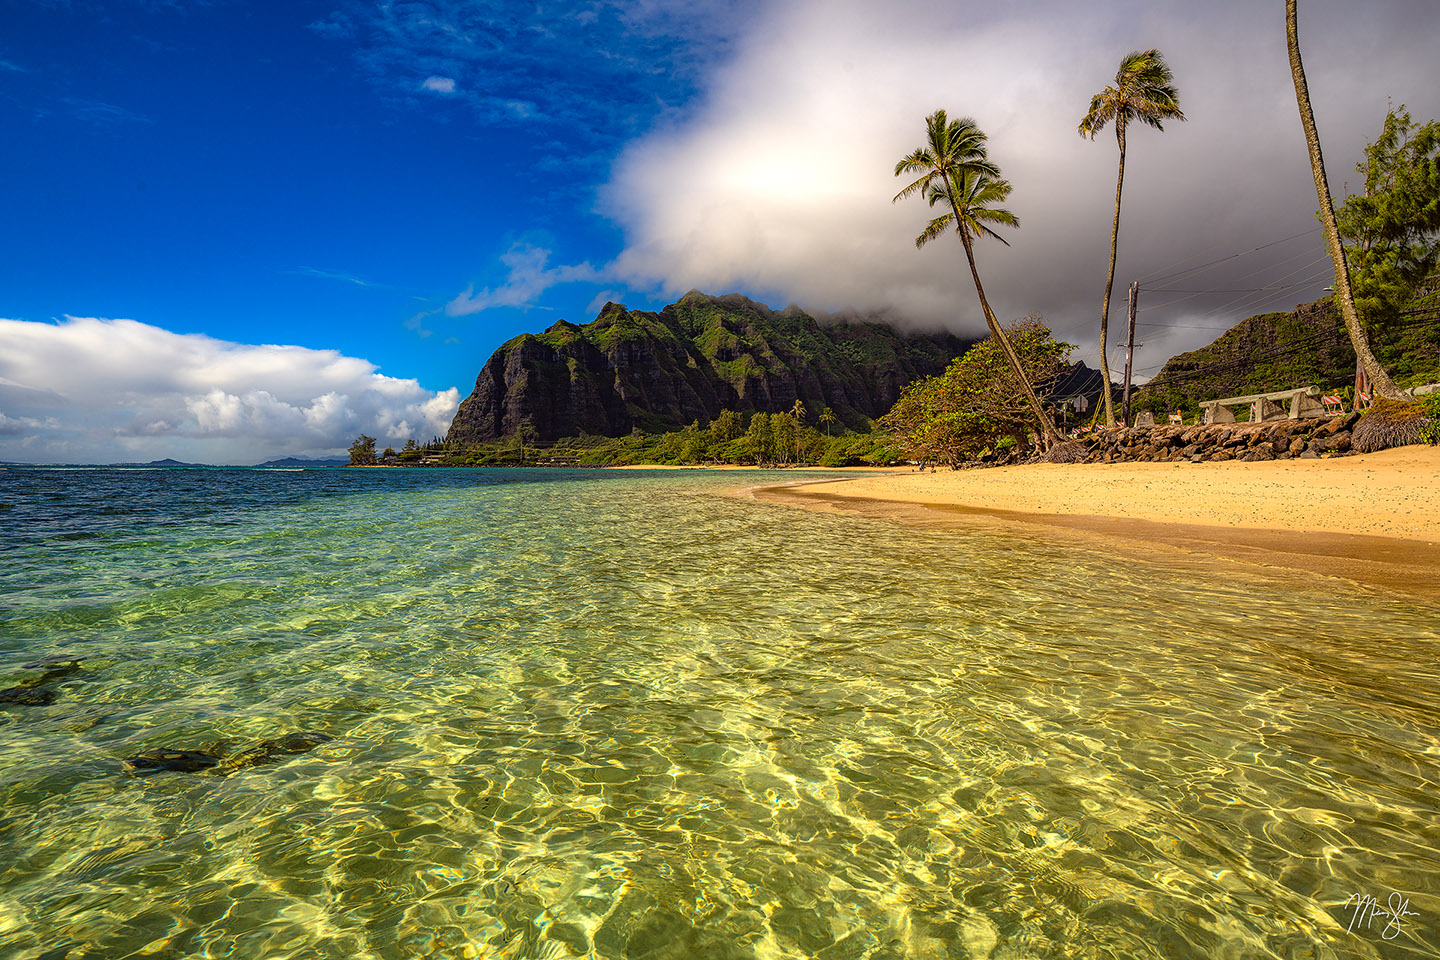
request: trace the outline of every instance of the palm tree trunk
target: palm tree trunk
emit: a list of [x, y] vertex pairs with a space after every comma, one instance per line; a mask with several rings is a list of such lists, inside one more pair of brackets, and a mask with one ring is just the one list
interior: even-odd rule
[[1116, 426], [1111, 393], [1111, 379], [1108, 363], [1108, 312], [1112, 293], [1118, 244], [1118, 231], [1120, 222], [1121, 200], [1125, 163], [1125, 123], [1123, 118], [1116, 117], [1116, 132], [1119, 151], [1119, 162], [1108, 271], [1102, 306], [1102, 315], [1100, 329], [1100, 364], [1103, 382], [1102, 389], [1106, 426]]
[[1360, 322], [1354, 301], [1347, 264], [1336, 221], [1299, 47], [1296, 0], [1286, 0], [1287, 39], [1292, 76], [1320, 207], [1320, 216], [1328, 250], [1334, 266], [1336, 297], [1339, 302], [1342, 317], [1361, 367], [1369, 378], [1376, 395], [1397, 399], [1404, 396], [1374, 355], [1370, 347], [1367, 334]]
[[[1058, 434], [1052, 420], [1045, 412], [1033, 388], [1024, 372], [1013, 346], [997, 321], [986, 299], [975, 262], [970, 238], [961, 230], [961, 237], [972, 276], [987, 324], [992, 334], [1000, 345], [1015, 376], [1025, 391], [1027, 399], [1040, 424], [1042, 451], [1060, 442]], [[957, 209], [956, 221], [961, 223]]]

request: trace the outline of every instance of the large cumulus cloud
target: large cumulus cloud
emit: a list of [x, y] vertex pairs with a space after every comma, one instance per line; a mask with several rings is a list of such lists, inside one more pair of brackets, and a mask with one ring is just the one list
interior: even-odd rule
[[390, 444], [414, 437], [423, 440], [445, 432], [459, 402], [458, 390], [428, 391], [413, 380], [383, 376], [367, 361], [335, 352], [294, 346], [241, 344], [193, 334], [182, 335], [130, 319], [69, 318], [56, 324], [0, 319], [0, 459], [28, 462], [107, 462], [174, 458], [204, 462], [247, 463], [282, 456], [327, 456], [340, 454], [362, 431]]
[[[912, 245], [929, 212], [918, 199], [893, 205], [895, 161], [923, 139], [923, 117], [938, 107], [977, 118], [1015, 191], [1010, 205], [1023, 227], [1007, 235], [1012, 247], [982, 243], [979, 266], [1001, 318], [1041, 312], [1093, 362], [1116, 176], [1116, 143], [1108, 128], [1092, 143], [1075, 132], [1090, 97], [1112, 79], [1120, 57], [1129, 50], [1160, 47], [1173, 66], [1189, 121], [1131, 134], [1116, 294], [1123, 328], [1124, 288], [1131, 279], [1161, 276], [1178, 261], [1194, 265], [1284, 238], [1303, 235], [1142, 296], [1148, 353], [1155, 361], [1204, 342], [1244, 315], [1318, 298], [1329, 277], [1313, 212], [1316, 204], [1285, 51], [1283, 4], [1233, 0], [1204, 4], [1129, 2], [1087, 4], [1042, 0], [1003, 6], [907, 0], [881, 5], [859, 0], [801, 0], [768, 8], [735, 42], [735, 55], [708, 77], [706, 100], [682, 120], [629, 144], [602, 194], [602, 210], [623, 224], [627, 246], [613, 268], [627, 283], [673, 295], [689, 288], [743, 291], [818, 308], [890, 309], [911, 321], [977, 331], [983, 326], [958, 245], [945, 240], [917, 252]], [[1302, 40], [1334, 190], [1340, 194], [1363, 145], [1378, 130], [1389, 97], [1427, 119], [1440, 109], [1429, 61], [1440, 11], [1431, 0], [1380, 4], [1303, 3]]]

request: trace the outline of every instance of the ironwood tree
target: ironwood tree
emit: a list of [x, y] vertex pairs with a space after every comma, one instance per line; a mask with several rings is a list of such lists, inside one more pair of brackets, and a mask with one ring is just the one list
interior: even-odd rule
[[349, 446], [349, 465], [369, 465], [376, 462], [376, 438], [362, 434]]
[[1345, 243], [1355, 304], [1361, 319], [1371, 333], [1380, 333], [1400, 319], [1440, 263], [1440, 121], [1416, 125], [1403, 104], [1388, 111], [1379, 137], [1365, 148], [1365, 158], [1355, 169], [1364, 176], [1363, 193], [1352, 194], [1336, 211], [1337, 229]]

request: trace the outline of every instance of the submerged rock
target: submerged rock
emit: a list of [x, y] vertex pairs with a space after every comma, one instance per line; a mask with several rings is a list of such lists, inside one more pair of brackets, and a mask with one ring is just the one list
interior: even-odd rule
[[80, 664], [84, 658], [67, 655], [52, 655], [22, 665], [21, 670], [44, 669], [40, 676], [26, 679], [14, 686], [0, 690], [0, 703], [11, 703], [19, 705], [42, 706], [52, 704], [58, 697], [58, 692], [51, 686], [56, 682], [80, 671]]
[[56, 700], [58, 695], [55, 690], [44, 687], [21, 685], [0, 690], [0, 703], [7, 703], [31, 706], [43, 706], [51, 704]]
[[272, 742], [278, 750], [288, 753], [299, 753], [306, 752], [320, 745], [332, 741], [333, 737], [322, 733], [302, 731], [284, 736]]
[[330, 736], [317, 732], [301, 731], [276, 738], [254, 741], [227, 739], [213, 742], [197, 750], [165, 749], [149, 750], [121, 761], [127, 772], [138, 774], [161, 772], [194, 772], [215, 768], [217, 773], [226, 774], [242, 769], [277, 762], [285, 755], [303, 753], [332, 740]]
[[24, 664], [20, 667], [27, 670], [57, 668], [78, 668], [85, 658], [66, 654], [57, 654], [48, 656]]
[[332, 740], [330, 736], [321, 733], [302, 731], [237, 747], [228, 742], [223, 742], [217, 746], [225, 760], [226, 769], [235, 770], [277, 762], [287, 755], [303, 753]]
[[127, 772], [140, 775], [161, 772], [193, 772], [210, 768], [219, 763], [219, 758], [209, 753], [193, 750], [153, 749], [122, 760], [122, 765]]

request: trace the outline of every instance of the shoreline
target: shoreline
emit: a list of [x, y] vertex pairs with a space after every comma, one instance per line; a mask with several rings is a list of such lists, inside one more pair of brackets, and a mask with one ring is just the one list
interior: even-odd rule
[[605, 470], [652, 470], [675, 471], [694, 470], [717, 471], [760, 471], [798, 473], [907, 473], [915, 471], [913, 467], [905, 466], [847, 466], [843, 467], [803, 466], [759, 466], [751, 464], [686, 464], [682, 465], [660, 464], [624, 464], [599, 467]]
[[935, 525], [1041, 530], [1143, 556], [1176, 551], [1314, 576], [1337, 577], [1429, 600], [1440, 600], [1440, 472], [1440, 448], [1411, 446], [1360, 456], [1314, 460], [1209, 463], [1045, 464], [927, 474], [918, 473], [757, 487], [751, 495], [771, 502]]

